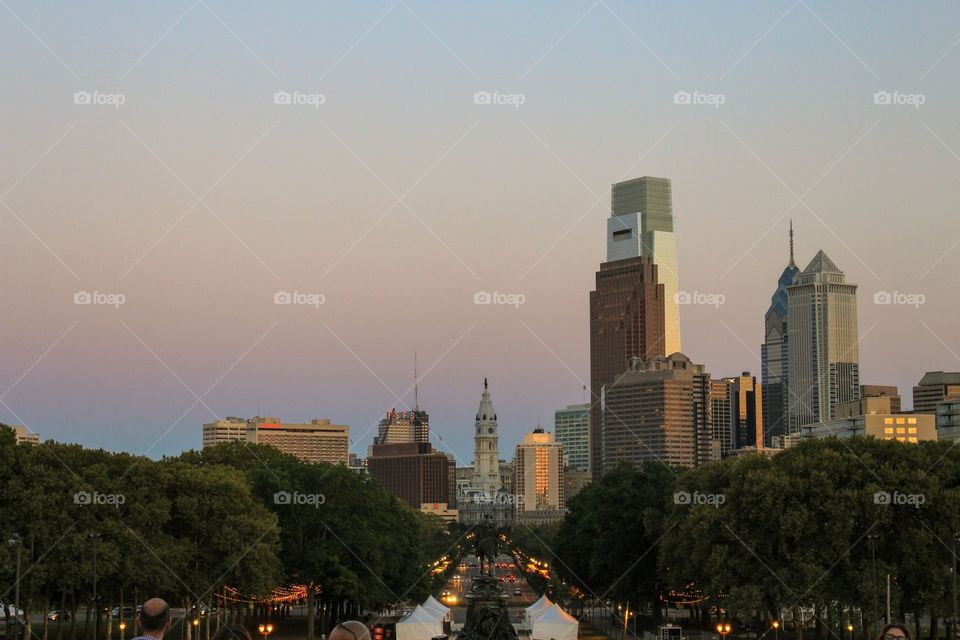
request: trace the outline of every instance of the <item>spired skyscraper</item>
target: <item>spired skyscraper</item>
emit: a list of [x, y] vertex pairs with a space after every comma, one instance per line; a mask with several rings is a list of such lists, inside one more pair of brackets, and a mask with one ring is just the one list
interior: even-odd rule
[[845, 281], [845, 275], [821, 249], [798, 277], [795, 284], [788, 286], [788, 413], [790, 434], [798, 433], [803, 425], [827, 422], [836, 417], [834, 410], [838, 404], [860, 399], [856, 285]]
[[677, 245], [674, 230], [671, 183], [668, 178], [642, 177], [614, 184], [612, 188], [612, 214], [607, 223], [607, 260], [612, 261], [640, 256], [649, 256], [657, 267], [658, 282], [664, 285], [664, 354], [669, 355], [681, 351], [678, 295], [679, 289]]
[[773, 436], [783, 436], [787, 432], [788, 392], [789, 371], [788, 362], [788, 288], [795, 283], [799, 274], [799, 270], [794, 261], [794, 252], [793, 229], [791, 220], [789, 235], [789, 262], [779, 278], [777, 288], [771, 298], [771, 303], [765, 315], [765, 327], [764, 342], [761, 348], [761, 376], [763, 392], [762, 396], [764, 435], [765, 444], [770, 447]]

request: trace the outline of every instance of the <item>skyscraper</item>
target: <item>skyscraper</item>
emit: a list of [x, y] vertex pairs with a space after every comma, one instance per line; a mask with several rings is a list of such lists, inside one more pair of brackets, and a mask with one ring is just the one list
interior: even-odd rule
[[403, 410], [391, 409], [381, 421], [378, 426], [378, 435], [375, 439], [374, 444], [422, 443], [429, 442], [429, 416], [425, 410], [416, 407], [409, 410]]
[[497, 416], [493, 406], [488, 387], [487, 379], [485, 378], [481, 401], [477, 412], [475, 424], [475, 447], [473, 473], [473, 479], [471, 488], [474, 492], [481, 493], [492, 498], [501, 488], [498, 440], [498, 429]]
[[595, 481], [602, 475], [603, 436], [600, 404], [602, 387], [611, 383], [627, 369], [630, 358], [635, 356], [646, 359], [664, 354], [663, 324], [664, 312], [664, 288], [657, 280], [657, 268], [649, 256], [622, 259], [603, 263], [596, 275], [596, 289], [590, 293], [590, 364], [591, 368], [590, 469]]
[[681, 341], [678, 298], [679, 288], [677, 245], [674, 230], [671, 183], [669, 179], [648, 176], [617, 183], [612, 186], [612, 214], [607, 223], [607, 261], [613, 261], [641, 256], [649, 256], [657, 267], [658, 280], [664, 287], [664, 355], [681, 352]]
[[821, 249], [798, 277], [796, 283], [788, 287], [788, 355], [789, 371], [788, 388], [789, 394], [788, 405], [790, 433], [797, 433], [805, 425], [830, 421], [835, 417], [834, 409], [838, 404], [860, 399], [856, 285], [845, 281], [845, 276]]
[[636, 466], [651, 462], [695, 468], [710, 461], [712, 457], [712, 431], [710, 415], [710, 375], [702, 365], [693, 363], [683, 353], [674, 353], [667, 357], [658, 356], [644, 362], [635, 357], [631, 362], [630, 369], [603, 390], [603, 430], [604, 445], [602, 462], [604, 472], [623, 462]]
[[562, 445], [568, 467], [581, 471], [589, 471], [590, 454], [589, 450], [590, 438], [590, 403], [569, 405], [564, 409], [559, 409], [555, 411], [554, 428], [556, 441]]
[[787, 415], [789, 404], [787, 396], [789, 389], [788, 342], [788, 297], [787, 288], [796, 282], [799, 270], [794, 261], [793, 227], [791, 220], [789, 235], [789, 262], [778, 279], [777, 288], [771, 298], [771, 303], [765, 315], [765, 332], [764, 342], [761, 348], [761, 378], [763, 389], [763, 420], [765, 436], [765, 444], [769, 446], [773, 437], [786, 434], [788, 422]]
[[513, 468], [514, 472], [514, 486], [517, 497], [516, 510], [516, 519], [518, 523], [531, 524], [542, 524], [561, 520], [564, 515], [564, 476], [563, 447], [555, 441], [553, 435], [538, 427], [531, 433], [525, 435], [521, 443], [516, 446]]

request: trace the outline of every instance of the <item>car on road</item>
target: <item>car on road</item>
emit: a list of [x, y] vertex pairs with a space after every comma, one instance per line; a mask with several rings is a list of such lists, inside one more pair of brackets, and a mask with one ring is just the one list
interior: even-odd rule
[[[126, 618], [133, 617], [135, 613], [135, 609], [131, 606], [124, 606], [123, 609], [122, 617]], [[111, 616], [114, 618], [121, 618], [120, 606], [114, 607], [111, 611]]]
[[62, 611], [58, 609], [48, 611], [47, 618], [48, 621], [70, 620], [71, 616], [69, 611]]
[[521, 590], [518, 588], [519, 589], [515, 589], [513, 593], [514, 596], [521, 596], [522, 594]]

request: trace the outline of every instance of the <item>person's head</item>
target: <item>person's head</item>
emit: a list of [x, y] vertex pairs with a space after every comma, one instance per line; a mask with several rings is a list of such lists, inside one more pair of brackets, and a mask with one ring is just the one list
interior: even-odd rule
[[212, 640], [252, 640], [251, 634], [244, 626], [237, 624], [228, 624], [220, 627], [213, 636]]
[[348, 621], [337, 624], [328, 635], [328, 640], [371, 640], [370, 632], [367, 626], [359, 621]]
[[169, 605], [163, 600], [159, 598], [151, 598], [142, 604], [140, 611], [138, 614], [138, 620], [143, 633], [161, 637], [170, 628], [172, 621]]
[[878, 640], [911, 640], [911, 635], [906, 626], [898, 623], [891, 623], [882, 628], [878, 636]]

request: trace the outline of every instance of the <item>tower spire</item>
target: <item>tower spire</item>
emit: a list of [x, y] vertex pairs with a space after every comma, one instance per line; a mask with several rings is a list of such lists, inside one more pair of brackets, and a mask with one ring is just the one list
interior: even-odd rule
[[414, 356], [414, 385], [415, 403], [414, 410], [417, 411], [419, 410], [418, 392], [418, 384], [417, 361], [417, 353], [415, 349]]
[[487, 389], [488, 387], [488, 382], [486, 376], [484, 379], [484, 389]]
[[790, 259], [789, 266], [795, 266], [794, 257], [794, 235], [792, 223], [792, 219], [791, 217], [789, 227], [789, 247]]

